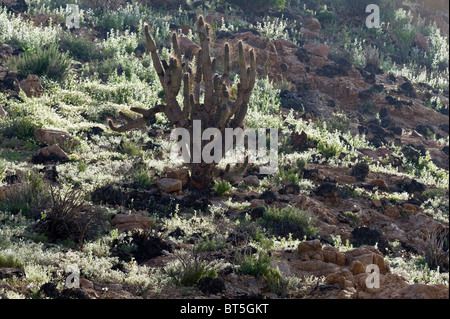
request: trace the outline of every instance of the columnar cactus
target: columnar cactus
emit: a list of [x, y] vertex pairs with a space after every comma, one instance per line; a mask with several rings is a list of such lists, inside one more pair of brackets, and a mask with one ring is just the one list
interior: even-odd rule
[[[175, 127], [188, 129], [192, 140], [193, 120], [201, 120], [202, 130], [209, 127], [218, 128], [223, 134], [226, 128], [243, 128], [245, 118], [251, 93], [255, 84], [256, 70], [254, 50], [250, 50], [250, 65], [247, 65], [245, 57], [243, 43], [239, 41], [239, 75], [240, 81], [237, 86], [237, 96], [233, 101], [230, 97], [230, 49], [229, 45], [225, 43], [223, 62], [223, 72], [220, 76], [216, 71], [218, 61], [210, 56], [210, 26], [204, 22], [203, 16], [199, 16], [196, 24], [200, 42], [200, 48], [197, 54], [195, 72], [187, 67], [188, 63], [182, 60], [178, 36], [175, 31], [171, 38], [173, 52], [168, 62], [160, 60], [157, 51], [157, 46], [150, 32], [150, 27], [145, 23], [144, 28], [144, 36], [156, 71], [165, 93], [164, 104], [155, 106], [149, 109], [133, 108], [131, 110], [142, 115], [135, 120], [122, 112], [118, 114], [128, 123], [117, 128], [110, 119], [109, 125], [112, 130], [122, 132], [136, 128], [143, 125], [157, 113], [162, 112]], [[202, 163], [189, 163], [191, 174], [191, 183], [198, 188], [203, 188], [209, 185], [212, 180], [214, 169], [217, 163]], [[176, 98], [181, 88], [183, 82], [183, 106], [181, 107]], [[204, 91], [204, 98], [202, 103], [201, 98], [202, 91]], [[191, 139], [191, 155], [193, 144]]]

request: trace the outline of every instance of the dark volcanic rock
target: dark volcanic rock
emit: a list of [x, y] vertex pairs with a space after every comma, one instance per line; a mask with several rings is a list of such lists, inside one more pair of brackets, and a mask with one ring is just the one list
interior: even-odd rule
[[379, 231], [366, 227], [360, 227], [354, 229], [351, 234], [352, 234], [352, 238], [351, 242], [354, 246], [358, 246], [367, 245], [373, 246], [377, 244], [379, 249], [383, 253], [387, 252], [392, 251], [392, 248], [387, 241], [381, 234]]
[[277, 200], [277, 198], [275, 194], [270, 190], [266, 190], [260, 195], [259, 199], [263, 199], [266, 203], [270, 205], [271, 204]]
[[316, 70], [316, 74], [321, 76], [325, 76], [331, 78], [342, 76], [347, 76], [348, 72], [345, 68], [340, 65], [326, 65], [321, 68]]
[[112, 205], [123, 205], [126, 201], [126, 197], [122, 190], [121, 189], [110, 184], [109, 184], [107, 185], [106, 185], [96, 189], [92, 194], [92, 200], [94, 203], [103, 204], [101, 203]]
[[366, 178], [369, 173], [369, 166], [367, 163], [363, 162], [364, 163], [359, 163], [355, 165], [352, 169], [352, 171], [351, 176], [355, 177], [357, 181], [365, 181]]
[[198, 283], [198, 288], [205, 294], [212, 294], [223, 293], [226, 289], [225, 283], [222, 279], [218, 278], [202, 277]]
[[339, 192], [338, 188], [337, 188], [336, 184], [332, 183], [324, 182], [326, 183], [322, 183], [315, 191], [316, 196], [320, 196], [328, 198], [335, 198], [338, 196]]

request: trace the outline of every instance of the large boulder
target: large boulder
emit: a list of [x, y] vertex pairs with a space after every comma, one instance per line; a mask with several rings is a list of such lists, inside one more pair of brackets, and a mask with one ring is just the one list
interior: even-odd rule
[[39, 142], [43, 144], [50, 145], [57, 144], [65, 151], [69, 151], [80, 144], [80, 142], [68, 133], [63, 131], [58, 130], [46, 129], [37, 129], [34, 133], [34, 138]]
[[112, 224], [114, 228], [116, 228], [121, 231], [130, 231], [134, 229], [149, 229], [153, 224], [153, 220], [150, 218], [142, 215], [132, 214], [117, 214], [112, 220]]
[[[14, 49], [10, 46], [5, 44], [1, 44], [3, 45], [0, 45], [0, 63], [5, 63], [13, 53], [14, 51]], [[0, 75], [0, 79], [1, 81], [1, 77]]]
[[303, 46], [303, 48], [307, 50], [311, 54], [323, 57], [328, 57], [330, 50], [329, 46], [325, 44], [315, 43], [308, 43]]
[[181, 181], [177, 179], [168, 178], [165, 178], [158, 180], [156, 183], [160, 190], [166, 193], [170, 193], [180, 191], [182, 188], [182, 181]]
[[29, 97], [38, 97], [42, 95], [43, 90], [41, 82], [38, 76], [37, 75], [33, 75], [29, 74], [27, 78], [19, 82], [19, 85], [20, 89], [24, 91], [28, 98]]
[[322, 30], [321, 24], [320, 23], [318, 19], [314, 18], [310, 18], [304, 23], [304, 27], [309, 30], [313, 32], [317, 32], [321, 30]]
[[38, 150], [33, 156], [32, 159], [32, 163], [37, 164], [44, 164], [60, 162], [67, 162], [70, 160], [67, 154], [56, 144], [53, 145], [49, 146], [48, 146]]

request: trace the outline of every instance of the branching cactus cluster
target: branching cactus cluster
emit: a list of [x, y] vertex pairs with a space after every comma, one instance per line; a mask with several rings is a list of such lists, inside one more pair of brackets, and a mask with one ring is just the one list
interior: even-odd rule
[[[173, 33], [171, 38], [172, 46], [172, 55], [168, 62], [159, 58], [156, 44], [150, 32], [151, 30], [148, 24], [144, 25], [144, 34], [153, 64], [165, 93], [164, 104], [155, 106], [149, 109], [134, 108], [130, 110], [142, 115], [135, 119], [119, 111], [120, 117], [126, 121], [125, 125], [118, 127], [110, 120], [109, 125], [112, 130], [122, 132], [136, 128], [143, 125], [157, 113], [164, 113], [168, 119], [175, 127], [188, 129], [192, 140], [193, 120], [201, 120], [201, 130], [210, 127], [218, 128], [224, 137], [225, 128], [243, 128], [251, 93], [254, 87], [256, 75], [255, 55], [253, 50], [250, 51], [250, 61], [249, 66], [246, 61], [243, 43], [239, 42], [238, 48], [239, 62], [239, 77], [240, 81], [237, 85], [237, 95], [233, 100], [229, 94], [233, 83], [230, 80], [230, 45], [225, 43], [222, 70], [222, 74], [217, 73], [218, 61], [210, 56], [210, 26], [206, 23], [201, 15], [197, 20], [197, 31], [200, 41], [200, 46], [196, 58], [195, 70], [189, 69], [187, 61], [183, 61], [177, 33]], [[192, 163], [190, 165], [192, 185], [197, 188], [203, 188], [211, 184], [216, 163]], [[177, 99], [183, 83], [183, 106], [179, 106]], [[222, 140], [223, 150], [222, 154], [225, 154], [225, 144]], [[191, 139], [191, 155], [193, 144]], [[201, 141], [205, 144], [210, 141]]]

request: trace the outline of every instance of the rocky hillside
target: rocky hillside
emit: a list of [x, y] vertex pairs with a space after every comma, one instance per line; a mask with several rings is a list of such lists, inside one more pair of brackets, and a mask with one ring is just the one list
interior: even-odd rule
[[[260, 1], [258, 8], [246, 1], [78, 0], [78, 27], [67, 28], [68, 0], [0, 0], [0, 298], [153, 299], [165, 298], [372, 299], [449, 299], [449, 222], [449, 124], [448, 55], [449, 18], [447, 1]], [[239, 42], [247, 56], [252, 49], [256, 59], [256, 82], [249, 101], [245, 125], [250, 128], [278, 128], [278, 171], [270, 175], [259, 174], [259, 162], [228, 170], [225, 162], [218, 165], [214, 183], [203, 189], [195, 188], [188, 166], [170, 160], [170, 134], [173, 127], [162, 112], [139, 128], [121, 133], [109, 129], [109, 118], [120, 124], [119, 111], [130, 121], [137, 107], [148, 109], [163, 102], [166, 96], [143, 35], [143, 21], [149, 24], [160, 56], [168, 62], [173, 50], [170, 33], [177, 32], [180, 50], [188, 65], [195, 65], [201, 43], [196, 32], [196, 18], [203, 16], [211, 31], [211, 53], [222, 62], [227, 42], [231, 61], [239, 61]], [[367, 28], [365, 6], [375, 2], [380, 8], [380, 28]], [[379, 287], [373, 287], [369, 267], [379, 270]], [[229, 89], [231, 98], [240, 94], [236, 83]], [[232, 71], [229, 76], [235, 83], [242, 74]], [[239, 62], [231, 62], [231, 70], [239, 70]]]

